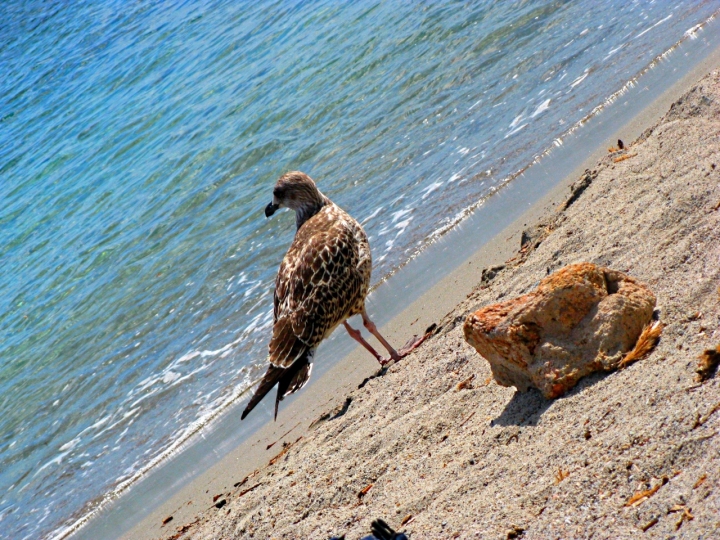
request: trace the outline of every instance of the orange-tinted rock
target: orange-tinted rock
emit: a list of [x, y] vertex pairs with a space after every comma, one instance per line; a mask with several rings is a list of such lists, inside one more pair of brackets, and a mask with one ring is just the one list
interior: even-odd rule
[[616, 369], [625, 354], [633, 348], [644, 326], [651, 320], [656, 301], [655, 297], [647, 287], [626, 274], [589, 263], [581, 263], [568, 266], [542, 280], [535, 291], [511, 300], [487, 306], [468, 316], [464, 324], [465, 339], [490, 363], [495, 380], [503, 386], [514, 386], [523, 392], [531, 386], [537, 387], [547, 398], [556, 398], [571, 389], [580, 378], [595, 371]]

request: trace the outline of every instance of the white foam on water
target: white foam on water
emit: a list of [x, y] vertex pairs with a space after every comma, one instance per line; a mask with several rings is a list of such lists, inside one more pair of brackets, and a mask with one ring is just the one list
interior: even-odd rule
[[413, 219], [413, 215], [407, 218], [407, 219], [397, 223], [394, 227], [399, 230], [396, 234], [395, 238], [399, 237], [402, 233], [403, 234], [410, 223]]
[[537, 116], [545, 111], [549, 109], [549, 106], [551, 102], [551, 98], [548, 98], [539, 105], [535, 111], [531, 114], [531, 118], [533, 118]]
[[570, 89], [574, 88], [580, 84], [586, 79], [589, 74], [590, 73], [586, 71], [584, 74], [574, 80], [570, 85]]
[[59, 449], [61, 452], [66, 451], [72, 450], [81, 440], [81, 437], [77, 437], [61, 446]]
[[698, 35], [698, 31], [702, 29], [702, 24], [699, 24], [694, 26], [687, 30], [684, 34], [687, 37], [691, 39], [697, 39]]
[[436, 181], [431, 184], [421, 191], [423, 200], [425, 199], [432, 193], [438, 189], [443, 185], [443, 181]]
[[516, 117], [511, 123], [509, 126], [509, 129], [514, 129], [520, 122], [523, 119], [524, 115], [522, 113]]
[[412, 212], [414, 210], [410, 207], [406, 207], [396, 212], [391, 215], [391, 219], [392, 223], [395, 223], [403, 217], [408, 214]]
[[383, 206], [380, 206], [373, 211], [373, 213], [361, 221], [361, 225], [364, 225], [372, 219], [376, 217], [383, 209]]
[[164, 384], [171, 384], [182, 376], [181, 374], [176, 372], [170, 371], [169, 371], [163, 375], [162, 382]]
[[483, 100], [481, 99], [477, 101], [467, 110], [469, 111], [473, 109], [477, 106], [481, 104]]
[[627, 45], [627, 43], [624, 43], [610, 50], [607, 55], [603, 58], [603, 61], [607, 60], [617, 52]]
[[645, 30], [639, 34], [634, 38], [638, 38], [655, 28], [668, 20], [673, 17], [673, 14], [671, 14], [659, 21]]
[[[58, 455], [54, 458], [37, 469], [35, 473], [31, 478], [31, 479], [36, 477], [44, 470], [53, 465], [60, 464], [64, 458], [66, 456], [70, 453], [70, 449]], [[26, 487], [30, 485], [30, 482], [28, 482], [18, 490], [22, 492]]]
[[511, 136], [520, 131], [526, 127], [527, 127], [528, 123], [525, 123], [513, 129], [504, 136], [505, 140], [506, 139]]

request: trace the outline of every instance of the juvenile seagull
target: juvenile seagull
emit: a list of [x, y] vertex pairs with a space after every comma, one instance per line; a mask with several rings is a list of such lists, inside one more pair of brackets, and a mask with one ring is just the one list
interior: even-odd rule
[[[311, 178], [302, 172], [293, 171], [281, 176], [274, 187], [272, 201], [265, 209], [266, 218], [272, 216], [278, 208], [286, 207], [295, 211], [297, 230], [293, 241], [280, 266], [275, 284], [274, 299], [274, 323], [268, 358], [270, 364], [267, 371], [241, 417], [245, 418], [249, 413], [277, 383], [278, 387], [275, 408], [276, 419], [280, 400], [303, 387], [310, 377], [313, 357], [318, 346], [339, 324], [343, 324], [349, 334], [376, 358], [381, 365], [401, 359], [425, 339], [414, 337], [398, 352], [384, 339], [367, 315], [364, 305], [371, 277], [371, 255], [367, 237], [360, 224], [320, 192]], [[384, 359], [362, 336], [359, 330], [353, 329], [347, 322], [347, 318], [360, 313], [366, 329], [376, 337], [389, 353], [390, 358]]]

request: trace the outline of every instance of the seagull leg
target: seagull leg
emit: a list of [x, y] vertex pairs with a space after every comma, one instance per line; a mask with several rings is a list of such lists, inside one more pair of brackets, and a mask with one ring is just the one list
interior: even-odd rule
[[384, 365], [384, 361], [386, 363], [381, 356], [362, 336], [360, 331], [352, 328], [346, 321], [343, 324], [349, 335], [358, 342], [376, 358], [381, 365]]
[[369, 319], [365, 310], [363, 310], [362, 315], [363, 323], [367, 330], [376, 337], [381, 344], [386, 348], [390, 355], [390, 359], [384, 360], [379, 360], [382, 366], [392, 361], [396, 362], [408, 354], [422, 343], [426, 339], [426, 335], [420, 337], [414, 336], [397, 352], [385, 339], [379, 332], [374, 322]]

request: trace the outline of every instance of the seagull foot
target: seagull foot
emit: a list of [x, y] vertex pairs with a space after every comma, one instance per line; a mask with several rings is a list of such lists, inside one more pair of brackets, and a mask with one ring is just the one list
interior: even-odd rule
[[392, 357], [378, 360], [382, 367], [388, 367], [403, 358], [409, 354], [426, 340], [429, 334], [425, 334], [419, 337], [415, 335], [411, 338], [408, 341], [402, 348], [397, 351], [397, 357]]
[[415, 349], [423, 343], [427, 338], [429, 334], [425, 334], [419, 337], [415, 335], [411, 338], [408, 341], [398, 352], [399, 357], [402, 358], [406, 356]]

